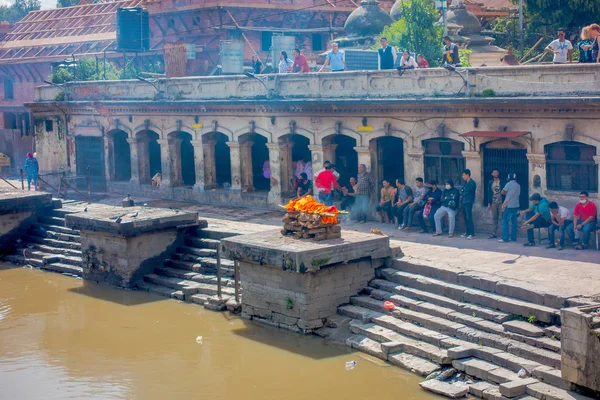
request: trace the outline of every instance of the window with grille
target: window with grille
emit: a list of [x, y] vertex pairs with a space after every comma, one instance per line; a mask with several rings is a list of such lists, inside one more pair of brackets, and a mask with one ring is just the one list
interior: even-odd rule
[[547, 177], [547, 187], [549, 190], [572, 191], [576, 192], [584, 190], [591, 192], [598, 192], [598, 167], [593, 157], [596, 155], [596, 147], [576, 142], [565, 141], [551, 144], [545, 146]]
[[464, 147], [463, 143], [451, 139], [441, 138], [437, 138], [422, 141], [425, 152], [424, 157], [425, 174], [424, 179], [427, 181], [434, 179], [441, 185], [448, 179], [452, 179], [456, 187], [462, 186], [462, 172], [465, 168], [465, 160], [462, 154]]

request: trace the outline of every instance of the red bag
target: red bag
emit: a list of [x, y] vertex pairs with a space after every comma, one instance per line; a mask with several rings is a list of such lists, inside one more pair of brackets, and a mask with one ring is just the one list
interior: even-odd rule
[[428, 201], [425, 206], [424, 208], [423, 215], [426, 219], [428, 217], [431, 211], [432, 207], [431, 201]]

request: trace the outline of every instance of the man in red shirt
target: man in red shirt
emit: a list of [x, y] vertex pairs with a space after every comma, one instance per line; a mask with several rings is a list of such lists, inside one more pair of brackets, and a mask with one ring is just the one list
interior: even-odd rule
[[315, 185], [319, 190], [320, 188], [318, 197], [321, 203], [328, 206], [333, 206], [333, 187], [337, 188], [339, 190], [343, 190], [340, 186], [337, 181], [337, 179], [331, 170], [335, 167], [331, 164], [324, 167], [326, 169], [318, 174], [315, 180]]
[[575, 243], [575, 232], [579, 231], [581, 236], [581, 232], [583, 232], [583, 238], [580, 237], [581, 242], [576, 245], [575, 249], [580, 250], [587, 248], [591, 232], [595, 231], [597, 219], [597, 208], [595, 204], [589, 200], [589, 193], [586, 191], [582, 191], [579, 196], [579, 203], [575, 206], [573, 216], [573, 222], [566, 229], [572, 243]]
[[302, 54], [301, 54], [299, 49], [297, 47], [294, 51], [294, 63], [292, 67], [292, 71], [296, 73], [296, 67], [298, 67], [298, 73], [306, 73], [310, 72], [310, 68], [307, 61], [306, 57]]

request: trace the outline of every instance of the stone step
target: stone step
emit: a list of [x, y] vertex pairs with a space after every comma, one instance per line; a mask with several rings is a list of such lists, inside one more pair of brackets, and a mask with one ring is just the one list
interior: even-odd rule
[[137, 284], [137, 288], [140, 290], [149, 292], [157, 294], [166, 297], [171, 298], [173, 293], [177, 291], [173, 289], [165, 287], [166, 286], [156, 285], [149, 282], [143, 281]]
[[[81, 250], [75, 249], [71, 249], [59, 248], [52, 246], [35, 243], [31, 243], [32, 250], [38, 250], [44, 253], [53, 254], [59, 254], [71, 256], [81, 257], [82, 255]], [[23, 250], [28, 247], [20, 247], [19, 250]]]
[[[200, 283], [205, 283], [213, 285], [217, 285], [218, 278], [213, 274], [204, 274], [198, 273], [191, 279], [194, 281]], [[229, 287], [234, 288], [235, 284], [235, 280], [225, 277], [221, 277], [221, 283], [222, 287]]]
[[[177, 249], [177, 253], [174, 255], [192, 255], [200, 257], [216, 257], [216, 250], [214, 249], [204, 249], [200, 248], [183, 246], [184, 247], [178, 247]], [[182, 258], [177, 258], [180, 259]]]
[[559, 310], [542, 305], [499, 295], [484, 291], [475, 289], [470, 289], [466, 287], [449, 283], [439, 280], [397, 270], [392, 268], [382, 269], [382, 274], [386, 280], [406, 286], [444, 296], [459, 302], [466, 302], [527, 318], [531, 316], [535, 317], [537, 321], [553, 325], [560, 325], [560, 314]]
[[[164, 266], [171, 268], [178, 269], [200, 273], [216, 273], [216, 263], [210, 263], [205, 261], [198, 263], [169, 259], [164, 262]], [[230, 277], [234, 276], [234, 271], [232, 268], [228, 268], [222, 265], [221, 268], [221, 272], [222, 276], [226, 277]]]
[[[367, 296], [355, 296], [351, 298], [351, 304], [376, 311], [384, 314], [388, 314], [392, 318], [415, 323], [427, 329], [443, 334], [454, 337], [467, 342], [476, 343], [505, 351], [512, 354], [532, 360], [538, 363], [557, 368], [560, 368], [561, 358], [560, 354], [539, 348], [507, 338], [497, 334], [483, 332], [460, 323], [418, 312], [401, 308], [397, 308], [389, 314], [385, 308], [382, 301], [377, 300]], [[371, 321], [381, 325], [377, 318]], [[396, 330], [392, 327], [382, 325], [391, 329]]]
[[38, 229], [29, 229], [27, 233], [29, 237], [35, 237], [50, 238], [65, 241], [80, 242], [81, 238], [80, 235], [76, 235], [68, 233], [56, 232], [48, 230], [43, 231]]
[[77, 256], [71, 256], [61, 255], [57, 257], [59, 257], [61, 263], [67, 264], [80, 267], [82, 266], [82, 258]]
[[527, 386], [526, 393], [538, 399], [551, 400], [591, 400], [591, 398], [578, 394], [574, 392], [558, 388], [547, 384], [542, 382], [538, 382]]
[[[216, 285], [201, 283], [184, 279], [168, 277], [155, 274], [149, 274], [144, 276], [144, 280], [151, 283], [182, 291], [187, 296], [200, 293], [201, 294], [212, 295], [216, 295], [218, 291]], [[234, 293], [234, 289], [229, 287], [222, 287], [222, 294], [233, 295]]]
[[[28, 236], [27, 241], [33, 242], [39, 244], [46, 245], [52, 247], [56, 249], [68, 249], [81, 250], [81, 244], [77, 242], [65, 241], [56, 239], [39, 237], [35, 236]], [[58, 252], [61, 250], [55, 250]]]
[[194, 236], [199, 238], [208, 239], [218, 240], [219, 241], [226, 238], [239, 235], [239, 233], [232, 232], [228, 231], [217, 230], [213, 229], [209, 226], [204, 228], [200, 227], [196, 228], [193, 232]]
[[385, 290], [390, 292], [416, 300], [430, 303], [442, 307], [449, 308], [468, 315], [472, 315], [496, 322], [501, 323], [509, 320], [513, 315], [499, 311], [467, 303], [459, 302], [443, 296], [411, 288], [388, 281], [379, 279], [374, 279], [370, 284], [372, 287]]
[[153, 272], [158, 275], [186, 280], [190, 280], [198, 274], [195, 272], [176, 268], [162, 267], [156, 267]]
[[53, 225], [62, 226], [60, 227], [65, 227], [65, 221], [64, 217], [54, 216], [39, 216], [37, 221], [42, 224]]
[[[216, 268], [217, 262], [216, 255], [215, 253], [215, 257], [211, 256], [199, 256], [195, 254], [177, 253], [172, 255], [172, 259], [180, 261], [190, 262], [195, 263], [201, 263], [203, 266]], [[234, 261], [226, 258], [221, 258], [221, 267], [228, 268], [234, 268]]]
[[36, 223], [32, 225], [32, 229], [38, 230], [43, 227], [46, 231], [51, 231], [57, 233], [62, 233], [74, 235], [80, 235], [80, 231], [79, 230], [75, 230], [63, 226], [47, 224], [40, 223]]
[[495, 383], [500, 384], [520, 379], [516, 373], [508, 369], [486, 361], [476, 358], [467, 358], [465, 359], [455, 360], [452, 362], [452, 366], [459, 371], [464, 372], [468, 375], [482, 380]]
[[404, 353], [396, 353], [388, 355], [388, 361], [392, 364], [408, 370], [412, 372], [425, 377], [435, 372], [440, 370], [440, 366], [428, 360], [410, 354]]
[[42, 268], [46, 270], [57, 272], [74, 275], [80, 277], [82, 276], [82, 268], [67, 264], [61, 263], [53, 263], [51, 264], [45, 264]]
[[202, 294], [195, 294], [188, 297], [188, 299], [192, 302], [196, 304], [203, 305], [209, 301], [207, 300], [211, 297], [210, 295]]
[[[560, 341], [544, 337], [544, 338], [523, 335], [506, 329], [504, 325], [475, 316], [465, 314], [460, 311], [422, 301], [412, 299], [380, 289], [366, 290], [375, 300], [390, 301], [399, 306], [415, 311], [447, 319], [485, 332], [499, 334], [527, 344], [557, 352], [560, 352]], [[384, 287], [381, 283], [375, 282], [375, 286]], [[539, 329], [533, 325], [529, 324], [532, 328]], [[540, 331], [543, 337], [544, 331]], [[518, 321], [526, 324], [524, 321]], [[504, 323], [509, 324], [510, 322]]]
[[356, 320], [352, 320], [349, 327], [352, 333], [362, 335], [370, 339], [378, 342], [382, 345], [382, 349], [386, 354], [403, 352], [427, 359], [441, 365], [448, 365], [453, 362], [448, 356], [447, 350], [438, 347], [424, 342], [409, 338], [394, 331], [371, 323], [366, 324]]
[[432, 379], [419, 383], [419, 386], [424, 389], [443, 396], [447, 398], [452, 398], [452, 399], [465, 397], [469, 390], [469, 386], [462, 382], [458, 382], [452, 383], [445, 382], [435, 379]]
[[191, 236], [189, 236], [185, 238], [185, 244], [188, 246], [199, 248], [217, 249], [217, 248], [220, 244], [219, 240], [200, 238], [195, 237]]

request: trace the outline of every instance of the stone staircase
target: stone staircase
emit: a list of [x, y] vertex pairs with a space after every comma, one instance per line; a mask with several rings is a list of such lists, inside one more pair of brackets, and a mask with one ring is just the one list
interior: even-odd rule
[[14, 263], [80, 277], [82, 273], [82, 256], [79, 231], [65, 227], [65, 215], [74, 212], [67, 209], [58, 208], [53, 210], [46, 215], [40, 216], [16, 245], [14, 254], [3, 256], [3, 260]]
[[145, 275], [143, 281], [138, 284], [139, 289], [165, 296], [202, 305], [206, 308], [217, 311], [228, 309], [232, 311], [239, 311], [240, 307], [234, 300], [235, 285], [234, 276], [234, 264], [232, 260], [221, 258], [221, 277], [222, 299], [217, 298], [217, 248], [220, 244], [220, 240], [227, 237], [236, 235], [238, 233], [214, 230], [209, 227], [190, 228], [183, 246], [177, 248], [170, 258], [165, 260], [161, 266], [155, 268], [153, 273]]
[[[428, 378], [420, 386], [436, 393], [455, 398], [469, 394], [486, 399], [539, 399], [558, 400], [587, 398], [571, 391], [570, 384], [561, 377], [560, 307], [568, 304], [567, 300], [548, 297], [520, 288], [513, 290], [494, 290], [495, 283], [475, 277], [458, 278], [440, 269], [411, 267], [398, 260], [393, 267], [380, 270], [369, 286], [358, 295], [351, 298], [351, 302], [338, 308], [338, 316], [332, 320], [328, 328], [322, 328], [321, 336], [345, 339], [346, 345]], [[514, 292], [511, 296], [497, 292]]]

